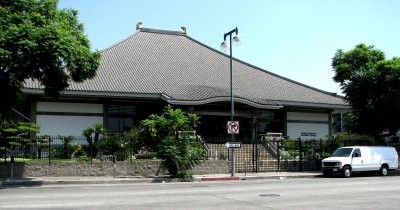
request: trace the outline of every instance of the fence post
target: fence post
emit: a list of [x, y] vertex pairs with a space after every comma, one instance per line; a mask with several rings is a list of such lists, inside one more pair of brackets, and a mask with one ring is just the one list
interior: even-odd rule
[[302, 171], [302, 163], [303, 165], [302, 160], [302, 151], [303, 153], [302, 149], [303, 151], [302, 147], [302, 143], [300, 137], [298, 138], [299, 142], [298, 141], [299, 149], [299, 159], [300, 157], [299, 162], [299, 171]]
[[93, 163], [93, 142], [90, 136], [90, 159], [92, 165]]
[[320, 139], [320, 143], [321, 153], [321, 157], [320, 155], [321, 159], [325, 156], [323, 156], [324, 152], [324, 149], [322, 139]]
[[130, 162], [132, 165], [132, 157], [133, 159], [132, 155], [133, 157], [132, 150], [132, 139], [130, 139], [129, 144], [130, 144], [129, 149], [130, 150], [129, 153]]
[[[7, 163], [7, 147], [5, 145], [4, 149], [5, 148], [4, 163]], [[5, 141], [4, 140], [4, 142], [5, 142]]]
[[12, 154], [10, 157], [11, 168], [11, 172], [10, 177], [11, 175], [11, 181], [13, 179], [14, 175], [14, 161], [15, 163], [14, 157]]
[[280, 172], [280, 164], [281, 156], [280, 151], [283, 140], [281, 139], [282, 140], [278, 140], [277, 143], [278, 144], [277, 147], [278, 161], [278, 172]]
[[252, 141], [252, 172], [255, 172], [255, 138], [253, 138]]
[[51, 139], [52, 139], [50, 135], [49, 138], [49, 157], [48, 155], [49, 161], [49, 166], [51, 163]]
[[259, 165], [259, 154], [258, 145], [258, 141], [256, 144], [255, 156], [256, 158], [256, 173], [258, 173]]

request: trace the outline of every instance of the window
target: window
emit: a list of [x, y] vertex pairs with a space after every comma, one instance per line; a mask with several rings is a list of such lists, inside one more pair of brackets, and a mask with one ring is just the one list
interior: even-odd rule
[[108, 108], [108, 113], [110, 114], [114, 114], [129, 115], [135, 115], [136, 113], [136, 106], [130, 105], [109, 105]]
[[109, 132], [114, 134], [117, 133], [121, 133], [125, 131], [129, 130], [135, 125], [136, 107], [137, 106], [131, 105], [118, 105], [112, 104], [114, 105], [108, 105], [107, 109], [108, 113], [107, 128]]
[[355, 157], [361, 157], [361, 153], [360, 149], [355, 149], [353, 155]]
[[351, 148], [338, 148], [332, 155], [332, 157], [349, 157], [353, 149]]

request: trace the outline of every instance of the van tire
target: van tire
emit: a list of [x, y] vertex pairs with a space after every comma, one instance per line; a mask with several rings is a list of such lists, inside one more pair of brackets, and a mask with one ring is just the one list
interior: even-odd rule
[[388, 167], [386, 165], [382, 165], [379, 171], [379, 174], [382, 176], [386, 176], [388, 173]]
[[342, 170], [342, 173], [343, 177], [347, 178], [351, 177], [351, 172], [352, 174], [350, 166], [344, 166]]

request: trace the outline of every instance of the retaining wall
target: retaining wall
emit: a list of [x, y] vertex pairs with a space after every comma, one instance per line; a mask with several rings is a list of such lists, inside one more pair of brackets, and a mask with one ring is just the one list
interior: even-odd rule
[[[93, 165], [89, 162], [55, 162], [50, 164], [46, 163], [30, 162], [23, 162], [25, 163], [18, 162], [13, 164], [13, 175], [15, 178], [20, 177], [44, 177], [73, 176], [114, 176], [114, 164], [109, 161], [104, 161], [100, 162], [93, 162]], [[119, 162], [116, 163], [115, 172], [116, 176], [158, 176], [167, 175], [167, 172], [160, 167], [161, 161], [157, 160], [136, 160], [131, 163], [129, 161]], [[229, 174], [229, 165], [227, 161], [223, 160], [208, 160], [194, 169], [194, 174], [198, 175], [213, 174]], [[0, 178], [7, 178], [11, 176], [11, 163], [0, 163]]]

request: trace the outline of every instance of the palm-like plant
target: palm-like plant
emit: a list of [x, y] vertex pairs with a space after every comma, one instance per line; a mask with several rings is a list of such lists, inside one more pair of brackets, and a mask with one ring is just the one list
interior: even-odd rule
[[92, 143], [92, 139], [93, 129], [91, 128], [87, 128], [83, 130], [82, 133], [82, 134], [86, 139], [89, 145], [93, 144]]
[[63, 148], [62, 155], [63, 158], [70, 159], [71, 157], [72, 152], [70, 148], [70, 144], [74, 139], [74, 137], [72, 136], [59, 136], [59, 137], [61, 140], [63, 144]]
[[[82, 134], [86, 139], [89, 145], [90, 151], [90, 153], [89, 151], [91, 157], [96, 157], [98, 152], [98, 148], [96, 147], [98, 144], [100, 136], [100, 134], [103, 135], [107, 134], [107, 130], [105, 129], [101, 123], [96, 123], [91, 126], [87, 128], [82, 131]], [[94, 139], [92, 139], [92, 135], [94, 134]]]
[[97, 143], [99, 140], [100, 134], [104, 135], [107, 134], [107, 130], [105, 129], [101, 123], [96, 123], [92, 125], [94, 126], [93, 127], [92, 129], [94, 134], [95, 134], [94, 138], [94, 142]]

